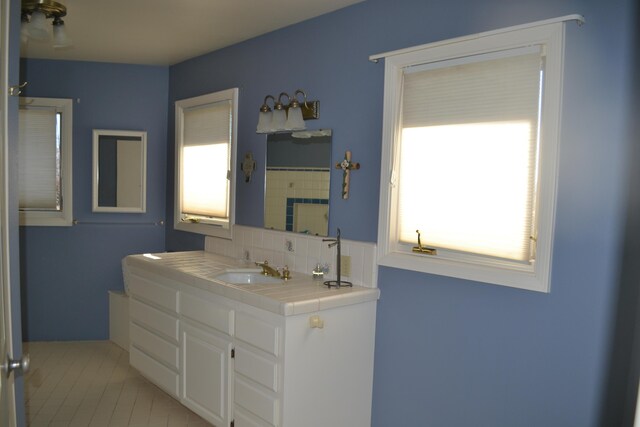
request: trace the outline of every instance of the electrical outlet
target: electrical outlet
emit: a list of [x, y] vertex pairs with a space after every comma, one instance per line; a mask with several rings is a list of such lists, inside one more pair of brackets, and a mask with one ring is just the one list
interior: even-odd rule
[[345, 255], [341, 255], [340, 263], [341, 271], [341, 275], [343, 275], [349, 277], [351, 276], [351, 256]]

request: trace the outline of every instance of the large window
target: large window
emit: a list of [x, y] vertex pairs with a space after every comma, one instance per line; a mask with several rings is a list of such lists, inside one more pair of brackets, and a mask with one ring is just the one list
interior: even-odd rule
[[32, 98], [20, 98], [19, 121], [19, 176], [18, 181], [19, 193], [20, 225], [59, 226], [68, 226], [72, 224], [72, 101], [68, 99]]
[[[540, 291], [549, 291], [555, 197], [564, 29], [562, 21], [509, 29], [447, 41], [389, 54], [386, 58], [384, 128], [379, 234], [379, 264]], [[415, 251], [419, 229], [422, 245], [435, 250]]]
[[234, 197], [235, 183], [233, 167], [236, 156], [236, 125], [238, 89], [231, 89], [176, 102], [176, 196], [175, 229], [222, 237], [230, 238], [234, 219]]

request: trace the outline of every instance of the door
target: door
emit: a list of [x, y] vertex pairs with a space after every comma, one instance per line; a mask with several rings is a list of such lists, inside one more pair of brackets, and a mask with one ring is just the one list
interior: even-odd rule
[[[9, 358], [22, 350], [14, 348], [15, 340], [19, 340], [19, 325], [14, 324], [16, 312], [20, 308], [12, 308], [12, 302], [10, 272], [10, 255], [9, 251], [10, 229], [9, 225], [11, 217], [17, 228], [17, 216], [9, 214], [10, 208], [8, 189], [9, 185], [8, 161], [9, 110], [9, 42], [10, 0], [0, 0], [0, 367], [0, 427], [11, 427], [16, 425], [22, 414], [22, 410], [18, 413], [18, 404], [22, 407], [22, 398], [16, 396], [15, 379], [17, 372], [11, 373], [11, 364]], [[15, 106], [17, 114], [17, 101]], [[16, 71], [12, 70], [11, 75]]]
[[[7, 270], [8, 251], [7, 226], [7, 195], [5, 189], [7, 165], [6, 153], [7, 131], [8, 63], [8, 0], [0, 0], [0, 52], [0, 167], [3, 172], [0, 178], [0, 362], [5, 365], [7, 354], [11, 354], [11, 330], [10, 317], [11, 313], [10, 300], [9, 278]], [[5, 374], [5, 368], [0, 371], [0, 427], [16, 425], [15, 402], [15, 390], [13, 380], [13, 375], [9, 376]]]
[[208, 421], [217, 426], [228, 426], [230, 422], [230, 389], [229, 389], [231, 341], [203, 331], [182, 321], [181, 326], [182, 362], [182, 383], [181, 391], [182, 402], [188, 407]]
[[[7, 202], [5, 188], [6, 176], [4, 172], [0, 179], [0, 321], [0, 356], [2, 364], [6, 363], [6, 358], [11, 350], [10, 310], [9, 283], [6, 265], [8, 257], [7, 224]], [[0, 162], [3, 171], [7, 171], [6, 152], [6, 136], [8, 83], [8, 65], [7, 61], [8, 43], [8, 0], [0, 0], [0, 54]], [[10, 426], [16, 424], [15, 407], [15, 390], [13, 382], [13, 376], [7, 376], [3, 369], [0, 373], [0, 426]]]

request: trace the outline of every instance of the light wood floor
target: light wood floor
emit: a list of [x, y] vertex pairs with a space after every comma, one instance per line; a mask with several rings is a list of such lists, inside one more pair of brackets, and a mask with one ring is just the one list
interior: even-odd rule
[[27, 425], [31, 427], [81, 427], [138, 426], [169, 427], [201, 427], [212, 426], [142, 377], [128, 362], [128, 353], [109, 341], [90, 342], [32, 342], [24, 344], [24, 352], [31, 356], [31, 368], [25, 376], [25, 398]]

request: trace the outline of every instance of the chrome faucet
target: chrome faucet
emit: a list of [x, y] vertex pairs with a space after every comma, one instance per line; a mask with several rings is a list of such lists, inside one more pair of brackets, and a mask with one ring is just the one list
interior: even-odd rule
[[341, 280], [341, 233], [340, 228], [337, 228], [337, 237], [335, 238], [323, 239], [323, 242], [333, 242], [328, 245], [329, 249], [337, 245], [336, 268], [336, 280], [325, 281], [324, 284], [330, 288], [333, 287], [341, 288], [339, 287], [344, 286], [350, 287], [354, 285], [350, 282]]

